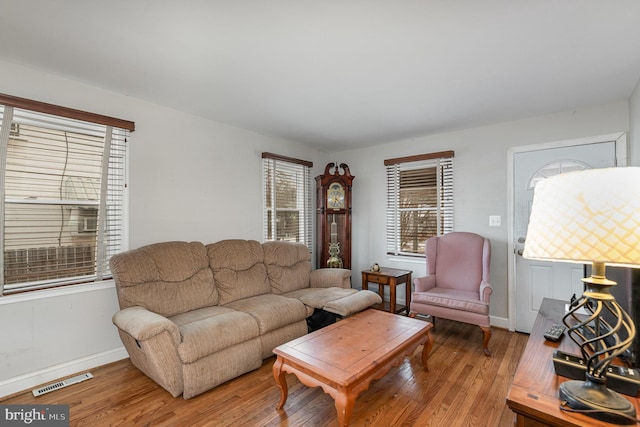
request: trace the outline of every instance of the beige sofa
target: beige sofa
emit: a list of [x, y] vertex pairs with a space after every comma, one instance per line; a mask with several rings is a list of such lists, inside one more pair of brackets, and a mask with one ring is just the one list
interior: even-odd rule
[[312, 269], [308, 248], [301, 244], [278, 242], [261, 243], [247, 240], [225, 240], [207, 245], [197, 242], [165, 242], [150, 245], [116, 255], [111, 260], [111, 270], [115, 280], [120, 310], [112, 318], [133, 364], [173, 395], [188, 399], [242, 374], [260, 367], [263, 360], [271, 356], [274, 347], [308, 333], [306, 318], [317, 308], [345, 317], [382, 301], [374, 292], [351, 289], [349, 269]]

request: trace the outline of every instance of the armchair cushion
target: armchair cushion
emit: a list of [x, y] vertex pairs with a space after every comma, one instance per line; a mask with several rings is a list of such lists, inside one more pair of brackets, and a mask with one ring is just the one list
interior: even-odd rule
[[436, 286], [443, 288], [460, 289], [477, 292], [481, 281], [486, 278], [484, 270], [486, 252], [482, 251], [486, 239], [471, 233], [457, 232], [440, 237], [428, 243], [427, 263], [428, 275], [436, 275]]
[[412, 301], [418, 304], [425, 304], [453, 309], [456, 310], [467, 311], [481, 314], [488, 315], [489, 311], [489, 304], [480, 301], [478, 292], [451, 289], [436, 287], [427, 292], [418, 292], [413, 294]]

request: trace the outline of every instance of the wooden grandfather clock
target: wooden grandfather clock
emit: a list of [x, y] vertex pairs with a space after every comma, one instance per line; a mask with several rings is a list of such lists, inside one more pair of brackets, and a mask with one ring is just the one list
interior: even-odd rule
[[352, 182], [355, 177], [350, 174], [349, 167], [342, 162], [339, 166], [335, 163], [329, 163], [325, 168], [324, 173], [316, 178], [316, 193], [317, 199], [316, 203], [317, 251], [317, 268], [351, 268], [351, 222]]

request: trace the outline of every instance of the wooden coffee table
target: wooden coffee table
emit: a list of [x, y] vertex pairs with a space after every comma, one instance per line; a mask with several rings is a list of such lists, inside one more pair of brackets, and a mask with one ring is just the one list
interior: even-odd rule
[[287, 399], [288, 391], [285, 373], [295, 374], [300, 382], [310, 387], [319, 386], [334, 399], [340, 426], [348, 426], [357, 396], [368, 388], [371, 382], [384, 376], [393, 366], [397, 366], [420, 345], [424, 345], [422, 352], [422, 366], [427, 369], [427, 359], [433, 344], [431, 333], [432, 324], [421, 320], [401, 316], [378, 310], [369, 309], [309, 334], [279, 346], [273, 350], [277, 357], [273, 367], [273, 375], [281, 393], [281, 398], [275, 409], [282, 409]]

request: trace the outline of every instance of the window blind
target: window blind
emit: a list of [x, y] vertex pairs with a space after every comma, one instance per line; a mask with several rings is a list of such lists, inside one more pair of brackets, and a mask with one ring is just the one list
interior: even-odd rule
[[312, 234], [311, 163], [263, 152], [263, 165], [264, 197], [263, 201], [264, 221], [264, 241], [280, 240], [304, 243], [312, 251]]
[[3, 294], [63, 285], [98, 281], [110, 277], [108, 262], [110, 257], [124, 248], [125, 227], [126, 155], [129, 130], [5, 105], [0, 118], [1, 175], [0, 188], [2, 211], [0, 216], [2, 253], [0, 273], [0, 282]]
[[385, 161], [387, 174], [387, 210], [386, 214], [387, 246], [387, 253], [391, 255], [416, 256], [424, 256], [424, 241], [430, 237], [447, 233], [453, 231], [453, 152], [445, 152], [432, 155], [416, 156]]

